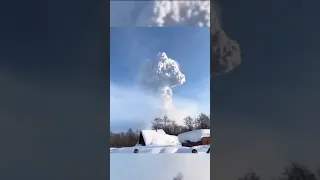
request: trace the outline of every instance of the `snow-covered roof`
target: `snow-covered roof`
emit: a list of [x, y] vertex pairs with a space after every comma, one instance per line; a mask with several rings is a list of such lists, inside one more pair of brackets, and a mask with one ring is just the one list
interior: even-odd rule
[[203, 137], [210, 137], [210, 129], [198, 129], [200, 130], [195, 130], [187, 132], [182, 133], [178, 135], [179, 142], [182, 143], [186, 142], [187, 141], [196, 142], [200, 141]]
[[166, 134], [162, 129], [157, 129], [159, 130], [142, 130], [141, 133], [145, 142], [146, 145], [156, 145], [160, 146], [171, 145], [180, 145], [180, 143], [178, 137], [176, 136]]

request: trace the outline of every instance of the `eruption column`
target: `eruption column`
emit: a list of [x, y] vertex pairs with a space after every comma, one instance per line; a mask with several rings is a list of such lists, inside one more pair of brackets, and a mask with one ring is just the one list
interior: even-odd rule
[[241, 53], [239, 45], [236, 41], [231, 40], [226, 34], [222, 28], [220, 23], [220, 19], [218, 15], [219, 9], [219, 8], [215, 2], [216, 1], [212, 1], [211, 4], [211, 9], [213, 10], [211, 13], [211, 43], [213, 44], [212, 49], [212, 53], [213, 73], [216, 74], [223, 74], [231, 71], [241, 64]]
[[140, 76], [141, 86], [145, 89], [157, 96], [161, 98], [163, 105], [161, 108], [165, 111], [172, 107], [172, 99], [173, 93], [172, 88], [177, 87], [175, 86], [182, 85], [185, 81], [185, 75], [180, 72], [179, 65], [175, 60], [168, 58], [165, 52], [159, 52], [154, 60], [147, 60], [143, 65], [142, 71]]

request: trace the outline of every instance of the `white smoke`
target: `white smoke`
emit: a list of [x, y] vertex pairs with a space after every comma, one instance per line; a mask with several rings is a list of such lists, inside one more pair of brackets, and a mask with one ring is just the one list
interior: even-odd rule
[[141, 87], [155, 95], [161, 99], [162, 104], [162, 108], [166, 113], [173, 107], [172, 100], [173, 93], [172, 88], [177, 87], [175, 86], [182, 85], [186, 80], [184, 74], [180, 72], [179, 65], [175, 60], [168, 58], [165, 52], [159, 52], [155, 58], [156, 59], [148, 60], [143, 64], [142, 69], [140, 76], [140, 81]]
[[177, 26], [203, 26], [210, 27], [210, 0], [190, 1], [176, 1], [169, 0], [165, 1], [111, 1], [110, 6], [110, 18], [110, 27], [121, 26], [129, 26], [152, 27]]
[[218, 6], [214, 0], [211, 5], [212, 9], [211, 18], [211, 38], [212, 48], [213, 54], [212, 52], [213, 66], [212, 64], [214, 74], [223, 74], [231, 71], [241, 64], [241, 52], [239, 44], [235, 41], [230, 39], [226, 34], [222, 28], [220, 21], [221, 21], [218, 13], [220, 10]]

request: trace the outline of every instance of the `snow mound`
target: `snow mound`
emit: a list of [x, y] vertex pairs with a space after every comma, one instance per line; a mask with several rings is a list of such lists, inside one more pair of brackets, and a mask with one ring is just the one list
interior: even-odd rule
[[210, 129], [201, 129], [199, 130], [195, 130], [179, 134], [178, 137], [180, 143], [183, 143], [188, 141], [195, 142], [202, 141], [200, 140], [204, 137], [210, 137]]

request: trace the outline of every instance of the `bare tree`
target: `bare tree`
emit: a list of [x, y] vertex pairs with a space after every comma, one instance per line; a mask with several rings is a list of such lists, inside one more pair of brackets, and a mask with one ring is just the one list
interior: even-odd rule
[[253, 172], [248, 172], [244, 175], [245, 176], [237, 179], [239, 180], [260, 180], [260, 178], [256, 173], [252, 171]]
[[171, 121], [170, 128], [169, 127], [170, 131], [170, 132], [167, 133], [171, 135], [176, 135], [176, 136], [183, 132], [186, 132], [187, 130], [187, 128], [183, 126], [179, 125], [174, 121]]
[[163, 120], [160, 118], [156, 118], [152, 121], [154, 122], [150, 122], [152, 123], [152, 129], [155, 130], [159, 129], [163, 129]]
[[[314, 173], [307, 167], [301, 164], [297, 163], [292, 163], [291, 165], [285, 168], [285, 172], [280, 176], [277, 178], [273, 178], [270, 180], [317, 180], [315, 173]], [[237, 179], [240, 180], [260, 180], [260, 178], [256, 173], [252, 171], [245, 174], [243, 177]], [[319, 177], [320, 175], [320, 169], [317, 169], [317, 173]]]
[[197, 117], [196, 122], [196, 128], [199, 129], [210, 129], [210, 117], [207, 115], [203, 113], [202, 113]]
[[163, 118], [163, 124], [165, 127], [170, 125], [171, 121], [166, 114]]
[[185, 125], [188, 129], [190, 131], [195, 129], [195, 122], [190, 116], [186, 116], [188, 117], [184, 118], [184, 123]]
[[288, 166], [283, 174], [285, 180], [315, 180], [317, 179], [314, 173], [310, 171], [307, 167], [301, 164], [297, 163], [292, 163], [289, 167]]
[[131, 128], [126, 132], [116, 133], [110, 132], [110, 147], [130, 147], [136, 145], [139, 139], [139, 131], [134, 132]]

